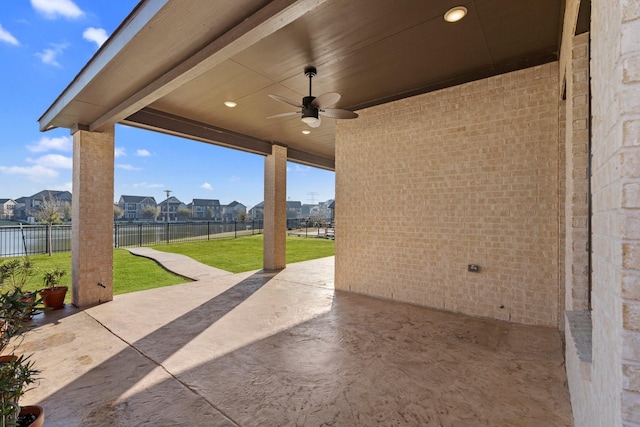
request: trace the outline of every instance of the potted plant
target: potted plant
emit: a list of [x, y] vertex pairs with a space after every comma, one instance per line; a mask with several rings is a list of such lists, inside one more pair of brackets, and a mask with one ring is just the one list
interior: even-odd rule
[[59, 309], [64, 307], [64, 301], [68, 287], [66, 286], [59, 286], [61, 277], [66, 274], [65, 270], [58, 268], [44, 271], [43, 277], [43, 281], [45, 288], [40, 291], [40, 294], [43, 300], [44, 306], [54, 309]]
[[22, 337], [29, 329], [27, 322], [36, 311], [34, 307], [41, 301], [25, 301], [24, 293], [19, 287], [0, 292], [0, 427], [41, 427], [44, 422], [44, 411], [40, 406], [19, 407], [19, 400], [34, 382], [39, 371], [34, 369], [33, 362], [27, 357], [10, 354], [3, 355], [11, 340]]
[[[5, 287], [9, 287], [13, 289], [18, 289], [23, 290], [29, 278], [37, 274], [38, 269], [33, 264], [30, 258], [25, 257], [22, 259], [12, 259], [4, 261], [0, 264], [0, 283]], [[34, 296], [33, 292], [22, 292], [24, 300], [33, 302]]]

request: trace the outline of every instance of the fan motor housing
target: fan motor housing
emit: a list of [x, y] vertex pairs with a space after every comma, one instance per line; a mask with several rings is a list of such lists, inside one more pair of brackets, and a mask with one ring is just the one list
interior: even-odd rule
[[303, 103], [302, 118], [309, 117], [319, 118], [318, 117], [319, 112], [317, 107], [311, 105], [313, 101], [316, 97], [314, 96], [307, 96], [303, 98]]

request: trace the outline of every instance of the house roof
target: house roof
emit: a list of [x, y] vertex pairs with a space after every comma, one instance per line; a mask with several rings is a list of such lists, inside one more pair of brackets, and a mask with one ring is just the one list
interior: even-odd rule
[[151, 201], [155, 204], [156, 204], [155, 198], [151, 196], [142, 196], [126, 195], [122, 195], [119, 200], [123, 203], [141, 203], [146, 200]]
[[69, 191], [47, 190], [43, 190], [29, 197], [30, 199], [43, 200], [51, 197], [58, 200], [62, 200], [71, 201], [72, 199], [72, 195]]
[[225, 207], [230, 208], [234, 208], [241, 207], [246, 209], [246, 206], [241, 203], [237, 201], [233, 201], [227, 205], [225, 205]]
[[213, 207], [219, 207], [220, 203], [218, 199], [193, 199], [192, 204], [195, 206], [203, 206], [208, 207], [206, 206]]
[[[41, 131], [57, 127], [102, 130], [118, 122], [260, 154], [270, 154], [272, 143], [286, 144], [289, 160], [328, 169], [335, 169], [335, 119], [326, 119], [308, 135], [300, 135], [305, 126], [297, 115], [268, 119], [271, 115], [296, 111], [296, 107], [271, 99], [270, 93], [298, 102], [309, 93], [309, 82], [303, 71], [306, 66], [315, 66], [318, 74], [313, 80], [313, 96], [334, 91], [343, 95], [335, 107], [356, 111], [379, 104], [551, 61], [558, 58], [564, 0], [468, 0], [463, 2], [469, 13], [458, 23], [444, 22], [443, 13], [460, 2], [452, 0], [327, 0], [305, 1], [283, 0], [210, 0], [202, 3], [185, 0], [142, 0], [102, 47], [39, 119]], [[223, 101], [236, 101], [237, 108], [226, 108]]]
[[300, 208], [302, 207], [302, 203], [299, 201], [287, 201], [286, 204], [287, 208]]

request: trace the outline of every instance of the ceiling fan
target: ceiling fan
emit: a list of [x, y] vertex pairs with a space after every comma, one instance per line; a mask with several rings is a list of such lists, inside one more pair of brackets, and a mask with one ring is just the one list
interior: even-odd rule
[[304, 69], [305, 74], [309, 79], [309, 96], [303, 97], [302, 104], [296, 102], [274, 94], [269, 94], [270, 97], [278, 101], [283, 102], [301, 109], [300, 111], [280, 113], [267, 118], [276, 118], [299, 114], [301, 115], [301, 120], [311, 128], [315, 128], [319, 126], [321, 122], [320, 116], [324, 116], [339, 119], [350, 119], [357, 118], [358, 114], [348, 110], [330, 108], [338, 102], [341, 96], [339, 93], [331, 92], [323, 94], [317, 97], [312, 96], [312, 78], [317, 75], [317, 71], [315, 67], [309, 66]]

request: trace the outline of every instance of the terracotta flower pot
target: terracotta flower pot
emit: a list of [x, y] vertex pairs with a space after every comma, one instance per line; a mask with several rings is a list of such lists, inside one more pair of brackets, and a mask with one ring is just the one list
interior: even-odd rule
[[41, 289], [40, 294], [42, 296], [44, 305], [47, 307], [55, 309], [59, 309], [64, 307], [64, 301], [68, 287], [66, 286], [62, 286], [58, 287]]
[[20, 413], [20, 417], [31, 414], [36, 416], [35, 420], [27, 426], [32, 427], [42, 427], [44, 424], [44, 409], [39, 406], [34, 405], [32, 406], [27, 406], [21, 407]]

